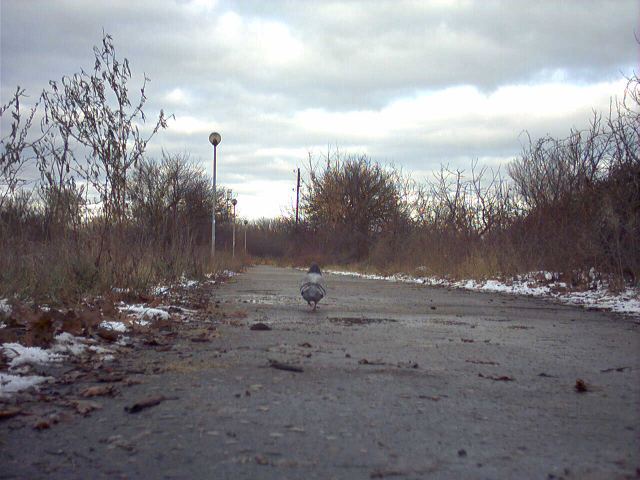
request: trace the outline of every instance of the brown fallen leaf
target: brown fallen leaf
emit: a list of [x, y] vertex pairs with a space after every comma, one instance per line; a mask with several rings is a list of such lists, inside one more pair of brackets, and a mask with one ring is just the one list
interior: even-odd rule
[[156, 395], [145, 398], [136, 402], [130, 406], [125, 406], [125, 410], [129, 413], [137, 413], [144, 409], [151, 407], [156, 406], [168, 398], [162, 395]]
[[149, 337], [143, 340], [143, 345], [148, 346], [162, 346], [166, 345], [166, 342], [156, 337]]
[[34, 429], [38, 430], [42, 430], [51, 428], [52, 422], [49, 420], [44, 418], [40, 418], [36, 420], [32, 426]]
[[368, 359], [364, 358], [360, 360], [359, 359], [358, 364], [365, 365], [385, 365], [385, 362], [381, 361], [382, 360], [369, 361]]
[[269, 463], [269, 462], [268, 458], [263, 455], [259, 454], [255, 456], [255, 460], [258, 465], [268, 465]]
[[118, 392], [113, 385], [99, 385], [97, 386], [92, 386], [87, 388], [80, 393], [81, 396], [86, 398], [89, 397], [100, 396], [113, 395]]
[[472, 339], [461, 338], [461, 341], [464, 343], [474, 343], [474, 340]]
[[427, 399], [436, 402], [440, 400], [442, 398], [438, 396], [419, 395], [418, 398], [423, 399]]
[[27, 332], [23, 339], [25, 346], [34, 346], [46, 348], [50, 346], [54, 338], [54, 317], [58, 312], [53, 310], [48, 312], [39, 312], [34, 316], [29, 318], [29, 322], [27, 325]]
[[97, 410], [102, 408], [102, 405], [96, 402], [90, 401], [80, 400], [76, 400], [71, 402], [72, 406], [75, 408], [76, 412], [86, 417], [91, 411]]
[[481, 373], [478, 374], [479, 377], [488, 379], [496, 381], [514, 381], [514, 378], [505, 375], [499, 376], [488, 375], [484, 375]]
[[266, 324], [261, 322], [256, 322], [258, 323], [255, 323], [250, 326], [250, 330], [259, 331], [268, 331], [273, 329], [270, 326]]
[[113, 342], [117, 341], [121, 334], [115, 330], [103, 328], [98, 328], [96, 332], [97, 335], [101, 338], [109, 342]]
[[272, 368], [288, 371], [297, 372], [301, 372], [305, 371], [301, 367], [287, 364], [273, 360], [269, 360], [270, 366]]
[[312, 348], [312, 346], [309, 342], [305, 342], [298, 345], [301, 347], [308, 348]]
[[143, 383], [142, 380], [138, 379], [130, 378], [131, 377], [127, 377], [123, 379], [122, 384], [128, 386], [141, 384]]
[[574, 387], [577, 393], [584, 393], [588, 391], [589, 390], [588, 386], [585, 381], [581, 379], [577, 379]]
[[11, 418], [18, 415], [22, 413], [22, 409], [17, 407], [11, 407], [4, 409], [0, 410], [0, 420]]

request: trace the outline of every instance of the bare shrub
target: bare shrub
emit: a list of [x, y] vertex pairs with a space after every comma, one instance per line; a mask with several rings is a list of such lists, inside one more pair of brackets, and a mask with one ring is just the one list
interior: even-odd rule
[[[190, 162], [187, 155], [164, 154], [160, 163], [145, 159], [145, 149], [150, 138], [166, 126], [166, 117], [162, 111], [145, 136], [139, 129], [145, 121], [145, 80], [136, 103], [130, 99], [128, 85], [131, 75], [128, 61], [117, 58], [110, 35], [103, 35], [102, 44], [94, 49], [94, 69], [54, 81], [25, 116], [20, 106], [25, 92], [18, 87], [13, 98], [0, 112], [11, 114], [11, 131], [2, 140], [2, 161], [0, 175], [0, 295], [18, 295], [38, 302], [57, 303], [76, 302], [85, 295], [104, 292], [116, 287], [142, 291], [160, 282], [176, 280], [183, 276], [202, 277], [206, 271], [215, 272], [232, 265], [240, 267], [241, 256], [233, 264], [222, 251], [212, 263], [210, 256], [212, 190], [203, 171]], [[217, 218], [223, 230], [230, 217], [231, 192], [223, 188], [219, 190]], [[99, 207], [89, 214], [86, 198], [88, 187], [98, 192], [100, 199]], [[34, 136], [32, 124], [39, 103], [44, 107], [40, 131]], [[26, 187], [22, 176], [26, 170], [41, 174], [38, 183]]]
[[359, 259], [365, 256], [376, 239], [399, 228], [408, 222], [408, 205], [402, 196], [400, 187], [401, 175], [393, 169], [386, 169], [363, 155], [357, 156], [349, 155], [341, 159], [339, 155], [321, 171], [310, 160], [307, 178], [304, 182], [301, 206], [304, 221], [317, 238], [322, 248], [330, 251], [344, 259]]
[[[167, 126], [167, 118], [162, 110], [147, 137], [142, 136], [138, 124], [145, 124], [146, 118], [143, 108], [146, 102], [145, 87], [149, 80], [146, 76], [140, 91], [140, 98], [134, 103], [130, 100], [128, 82], [132, 78], [128, 59], [121, 60], [117, 57], [111, 36], [104, 33], [101, 45], [94, 47], [94, 67], [91, 73], [82, 71], [71, 76], [64, 76], [60, 82], [50, 80], [50, 90], [44, 91], [42, 96], [45, 109], [45, 118], [43, 126], [49, 134], [58, 135], [63, 146], [62, 157], [73, 156], [76, 163], [76, 168], [101, 196], [104, 216], [124, 219], [126, 208], [126, 186], [127, 172], [142, 159], [148, 142], [159, 130]], [[70, 142], [76, 142], [74, 156]], [[57, 149], [49, 147], [48, 152], [52, 153]], [[75, 155], [82, 155], [82, 159], [76, 159]], [[49, 156], [55, 160], [59, 158]]]

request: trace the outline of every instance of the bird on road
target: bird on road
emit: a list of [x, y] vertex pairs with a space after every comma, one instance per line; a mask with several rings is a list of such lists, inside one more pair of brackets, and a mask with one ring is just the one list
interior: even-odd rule
[[318, 303], [326, 294], [326, 289], [320, 268], [316, 263], [313, 263], [305, 276], [302, 284], [300, 288], [300, 292], [302, 296], [313, 309], [315, 311]]

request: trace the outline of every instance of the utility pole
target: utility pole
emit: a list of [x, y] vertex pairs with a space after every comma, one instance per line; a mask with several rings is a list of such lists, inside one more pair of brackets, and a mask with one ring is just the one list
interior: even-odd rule
[[221, 136], [218, 132], [214, 132], [210, 134], [209, 139], [214, 148], [213, 167], [213, 175], [212, 179], [213, 193], [212, 224], [211, 259], [213, 260], [215, 256], [215, 234], [216, 226], [215, 215], [217, 199], [216, 182], [216, 173], [217, 151], [217, 146], [221, 141]]
[[297, 227], [299, 220], [299, 201], [300, 181], [300, 168], [298, 168], [297, 171], [297, 177], [296, 198], [296, 218], [295, 222]]
[[244, 222], [244, 250], [245, 256], [247, 253], [247, 230], [248, 220], [245, 219]]
[[236, 230], [236, 209], [237, 199], [233, 198], [231, 202], [233, 206], [233, 212], [232, 243], [232, 258], [235, 258], [235, 243], [236, 234], [235, 236]]

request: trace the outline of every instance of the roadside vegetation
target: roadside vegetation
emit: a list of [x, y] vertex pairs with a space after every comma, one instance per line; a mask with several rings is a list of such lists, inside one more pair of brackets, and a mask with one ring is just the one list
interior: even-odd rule
[[474, 161], [465, 171], [444, 165], [430, 178], [420, 181], [395, 168], [382, 165], [364, 155], [345, 154], [335, 151], [321, 157], [310, 155], [301, 193], [301, 219], [297, 225], [293, 214], [286, 218], [254, 222], [249, 226], [248, 247], [250, 253], [267, 261], [305, 265], [314, 260], [326, 265], [345, 265], [355, 270], [390, 274], [398, 272], [440, 277], [482, 279], [511, 276], [537, 271], [560, 272], [562, 281], [574, 288], [584, 288], [597, 271], [612, 289], [638, 284], [640, 277], [640, 90], [638, 77], [629, 78], [623, 97], [613, 100], [609, 114], [594, 113], [590, 123], [584, 130], [571, 130], [566, 138], [545, 137], [534, 139], [529, 137], [520, 154], [502, 170], [489, 169]]
[[148, 141], [167, 126], [167, 117], [162, 110], [154, 120], [145, 115], [146, 78], [135, 99], [130, 92], [131, 70], [128, 61], [117, 56], [110, 36], [104, 35], [102, 43], [94, 48], [94, 68], [54, 81], [34, 100], [19, 86], [8, 103], [0, 107], [3, 127], [0, 167], [0, 297], [21, 298], [40, 303], [64, 305], [77, 302], [87, 295], [96, 295], [113, 290], [143, 293], [155, 286], [178, 281], [184, 277], [200, 279], [231, 269], [240, 269], [243, 261], [239, 255], [233, 262], [226, 246], [230, 246], [231, 191], [219, 187], [217, 192], [218, 252], [213, 263], [210, 258], [211, 213], [213, 196], [209, 177], [184, 154], [164, 152], [159, 160], [150, 158], [145, 154]]

